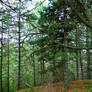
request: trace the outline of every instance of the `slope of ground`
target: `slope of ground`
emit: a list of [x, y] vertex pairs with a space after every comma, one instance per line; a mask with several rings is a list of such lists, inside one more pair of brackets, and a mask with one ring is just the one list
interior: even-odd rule
[[[63, 83], [57, 83], [49, 84], [46, 86], [39, 86], [34, 88], [34, 92], [92, 92], [92, 80], [83, 80], [79, 81], [72, 81], [70, 84], [70, 89], [69, 90], [65, 90], [64, 87]], [[33, 92], [29, 90], [31, 89], [26, 89], [18, 91], [19, 92]]]

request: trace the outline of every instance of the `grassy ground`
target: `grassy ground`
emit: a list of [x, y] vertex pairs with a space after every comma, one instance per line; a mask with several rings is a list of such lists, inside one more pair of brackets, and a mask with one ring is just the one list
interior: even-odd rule
[[[63, 83], [60, 83], [48, 84], [48, 86], [43, 86], [35, 87], [34, 90], [34, 92], [87, 92], [92, 92], [92, 80], [83, 80], [79, 81], [72, 81], [70, 84], [70, 89], [66, 90], [65, 91]], [[19, 92], [33, 92], [33, 91], [32, 91], [29, 89], [26, 89], [18, 91]]]

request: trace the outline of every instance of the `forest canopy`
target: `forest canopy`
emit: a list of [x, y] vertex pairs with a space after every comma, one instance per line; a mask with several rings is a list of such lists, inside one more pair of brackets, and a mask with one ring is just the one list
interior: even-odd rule
[[51, 83], [55, 83], [59, 82], [64, 83], [64, 87], [67, 89], [70, 88], [70, 82], [72, 81], [83, 80], [89, 79], [88, 80], [92, 79], [92, 25], [92, 0], [0, 0], [0, 92], [16, 92], [16, 91], [21, 89], [30, 88], [33, 90], [34, 87], [44, 85], [48, 85]]

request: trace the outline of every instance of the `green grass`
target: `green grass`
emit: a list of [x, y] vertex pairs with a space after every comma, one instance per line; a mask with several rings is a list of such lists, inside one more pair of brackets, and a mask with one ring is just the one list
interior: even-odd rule
[[85, 84], [92, 85], [92, 83], [88, 82], [83, 82], [83, 84]]

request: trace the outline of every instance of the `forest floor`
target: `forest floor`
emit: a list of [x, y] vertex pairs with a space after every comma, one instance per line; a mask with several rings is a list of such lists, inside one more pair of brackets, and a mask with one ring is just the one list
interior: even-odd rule
[[[34, 91], [35, 92], [92, 92], [92, 80], [82, 80], [78, 81], [72, 81], [70, 84], [70, 89], [69, 89], [65, 91], [63, 83], [58, 83], [48, 84], [48, 86], [39, 86], [34, 88]], [[31, 89], [26, 89], [18, 91], [19, 92], [34, 92], [32, 91], [29, 90]]]
[[[81, 80], [79, 81], [72, 81], [70, 84], [70, 89], [64, 92], [92, 92], [92, 80]], [[62, 91], [61, 90], [61, 92], [62, 92]]]

